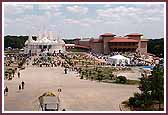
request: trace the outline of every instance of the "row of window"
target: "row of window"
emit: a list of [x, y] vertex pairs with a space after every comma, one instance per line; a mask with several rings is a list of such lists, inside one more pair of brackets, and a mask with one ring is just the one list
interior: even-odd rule
[[133, 46], [138, 45], [138, 43], [130, 42], [113, 42], [115, 43], [111, 43], [111, 45], [115, 46], [119, 46], [117, 45], [122, 46]]
[[115, 52], [116, 51], [136, 51], [136, 48], [114, 48], [110, 50], [113, 51]]

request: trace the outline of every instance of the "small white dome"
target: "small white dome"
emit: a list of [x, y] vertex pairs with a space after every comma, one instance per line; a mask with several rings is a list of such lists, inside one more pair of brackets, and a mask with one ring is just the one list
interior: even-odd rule
[[27, 45], [29, 43], [28, 40], [26, 40], [25, 45]]
[[62, 40], [60, 40], [61, 45], [62, 44], [64, 44], [66, 43]]

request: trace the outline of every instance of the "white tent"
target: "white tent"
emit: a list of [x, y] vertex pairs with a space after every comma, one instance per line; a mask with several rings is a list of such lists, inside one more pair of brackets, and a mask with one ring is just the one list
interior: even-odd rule
[[114, 55], [116, 56], [109, 57], [107, 61], [107, 63], [112, 64], [119, 65], [123, 65], [130, 64], [130, 59], [125, 57], [121, 55]]

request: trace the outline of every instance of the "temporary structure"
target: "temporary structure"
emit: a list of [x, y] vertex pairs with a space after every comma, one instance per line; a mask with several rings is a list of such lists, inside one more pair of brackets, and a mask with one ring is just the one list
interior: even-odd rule
[[117, 65], [123, 65], [130, 64], [130, 59], [125, 57], [121, 55], [114, 55], [116, 56], [109, 57], [107, 61], [107, 63]]
[[121, 55], [114, 55], [116, 56], [109, 57], [107, 61], [107, 63], [117, 65], [123, 65], [130, 64], [130, 59], [125, 57]]
[[58, 111], [60, 106], [60, 101], [58, 93], [57, 95], [51, 92], [46, 92], [38, 98], [39, 100], [40, 105], [42, 109], [42, 111]]

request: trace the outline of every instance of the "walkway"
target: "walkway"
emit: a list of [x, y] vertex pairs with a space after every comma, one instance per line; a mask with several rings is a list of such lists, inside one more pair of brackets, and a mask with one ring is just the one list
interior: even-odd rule
[[[64, 69], [60, 67], [41, 67], [43, 68], [30, 66], [24, 70], [21, 71], [21, 78], [19, 78], [15, 77], [13, 80], [9, 81], [5, 81], [5, 86], [7, 85], [9, 89], [9, 93], [8, 96], [4, 96], [5, 102], [5, 111], [37, 111], [39, 110], [39, 106], [38, 97], [42, 94], [47, 91], [51, 91], [56, 92], [58, 88], [62, 88], [62, 91], [60, 96], [61, 100], [61, 109], [65, 108], [66, 110], [73, 111], [119, 111], [119, 104], [123, 101], [127, 99], [131, 96], [133, 96], [133, 93], [138, 91], [138, 90], [137, 86], [133, 85], [128, 85], [112, 84], [95, 82], [97, 81], [82, 80], [78, 77], [74, 77], [78, 75], [77, 74], [73, 72], [67, 72], [70, 74], [64, 74]], [[21, 91], [18, 91], [18, 86], [21, 81], [25, 81], [25, 89]]]

